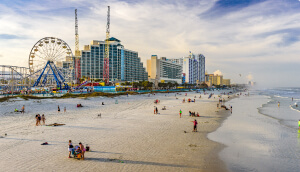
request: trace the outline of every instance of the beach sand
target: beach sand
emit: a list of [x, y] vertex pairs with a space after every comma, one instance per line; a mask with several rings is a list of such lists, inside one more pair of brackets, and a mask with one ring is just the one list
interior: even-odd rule
[[[7, 133], [6, 137], [0, 139], [0, 163], [1, 171], [227, 171], [225, 165], [218, 157], [218, 152], [225, 146], [207, 139], [207, 134], [216, 130], [229, 115], [231, 111], [217, 108], [218, 97], [209, 99], [203, 93], [199, 99], [199, 93], [190, 93], [186, 96], [177, 94], [178, 99], [175, 98], [175, 93], [150, 95], [133, 95], [110, 98], [99, 97], [83, 99], [31, 100], [26, 101], [20, 100], [1, 103], [1, 119], [0, 123], [2, 136]], [[85, 153], [85, 160], [76, 160], [68, 157], [68, 140], [72, 140], [74, 146], [80, 142], [90, 145], [91, 151]], [[46, 124], [61, 123], [66, 125], [56, 127], [42, 126], [35, 126], [35, 113], [46, 114]], [[15, 106], [20, 107], [25, 103], [25, 114], [15, 114], [10, 112]], [[187, 114], [189, 110], [199, 112], [201, 117], [191, 117]], [[182, 103], [182, 99], [194, 98], [196, 94], [196, 103]], [[198, 120], [198, 132], [192, 132], [194, 119]], [[154, 106], [158, 107], [160, 114], [154, 115]], [[76, 103], [81, 103], [84, 107], [76, 109]], [[157, 105], [152, 102], [157, 98], [161, 102]], [[180, 108], [183, 113], [182, 118], [178, 118]], [[60, 105], [61, 112], [57, 114], [57, 105]], [[63, 113], [63, 106], [67, 106], [67, 113]], [[50, 145], [40, 145], [47, 141]], [[166, 105], [167, 110], [160, 110]], [[119, 104], [114, 104], [117, 98]], [[101, 118], [97, 116], [101, 112]], [[104, 102], [104, 107], [100, 104]]]

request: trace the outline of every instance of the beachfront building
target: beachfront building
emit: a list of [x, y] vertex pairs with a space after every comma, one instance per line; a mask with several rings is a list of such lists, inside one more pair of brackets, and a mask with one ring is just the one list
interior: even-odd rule
[[205, 80], [208, 86], [221, 86], [225, 85], [226, 86], [230, 86], [230, 79], [223, 79], [223, 75], [213, 74], [205, 74], [206, 78], [206, 80]]
[[221, 75], [207, 74], [206, 75], [207, 79], [209, 82], [211, 86], [222, 85], [223, 83], [223, 76]]
[[[148, 75], [145, 68], [144, 68], [140, 58], [138, 56], [138, 52], [126, 49], [124, 47], [121, 43], [121, 41], [113, 37], [109, 39], [110, 43], [109, 54], [109, 81], [142, 81], [148, 79]], [[105, 50], [105, 41], [92, 40], [90, 45], [85, 45], [83, 50], [81, 51], [80, 66], [81, 74], [81, 78], [103, 79], [103, 66]]]
[[185, 75], [186, 76], [185, 83], [194, 84], [196, 84], [198, 80], [198, 82], [204, 82], [205, 80], [205, 56], [201, 54], [195, 55], [191, 53], [189, 57], [184, 57], [183, 60], [183, 72]]
[[205, 82], [205, 56], [201, 54], [196, 55], [192, 53], [190, 53], [189, 57], [184, 57], [176, 59], [169, 59], [171, 62], [179, 64], [182, 66], [182, 81], [183, 83], [194, 84]]
[[149, 80], [153, 82], [157, 81], [160, 82], [176, 82], [179, 84], [183, 83], [182, 82], [182, 65], [175, 63], [171, 61], [165, 57], [160, 57], [162, 58], [158, 59], [157, 55], [152, 55], [150, 60], [147, 60], [147, 70], [149, 78]]

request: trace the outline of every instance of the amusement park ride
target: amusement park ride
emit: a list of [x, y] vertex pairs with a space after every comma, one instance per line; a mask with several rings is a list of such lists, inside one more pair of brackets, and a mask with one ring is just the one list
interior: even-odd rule
[[29, 68], [31, 77], [35, 80], [33, 87], [40, 87], [53, 86], [55, 85], [57, 89], [64, 89], [62, 88], [68, 89], [68, 85], [67, 82], [72, 82], [73, 76], [73, 55], [71, 50], [69, 46], [66, 42], [61, 39], [53, 37], [46, 37], [39, 40], [33, 47], [30, 53], [29, 58]]
[[61, 39], [53, 37], [46, 37], [39, 40], [33, 47], [30, 52], [28, 63], [30, 68], [23, 67], [0, 65], [0, 90], [12, 91], [16, 91], [24, 89], [29, 89], [32, 87], [49, 87], [57, 89], [67, 89], [69, 88], [68, 84], [72, 83], [73, 79], [73, 64], [73, 55], [71, 50], [69, 46], [66, 42]]
[[[58, 89], [69, 89], [69, 85], [77, 84], [76, 89], [83, 85], [89, 83], [86, 81], [80, 84], [81, 73], [80, 66], [80, 61], [79, 38], [78, 30], [77, 9], [75, 9], [75, 55], [74, 57], [70, 46], [66, 42], [61, 39], [53, 37], [46, 37], [39, 40], [32, 48], [29, 55], [29, 61], [28, 59], [29, 68], [23, 67], [0, 65], [0, 90], [8, 90], [12, 91], [16, 90], [29, 89], [32, 87], [46, 87]], [[106, 33], [106, 41], [103, 68], [103, 80], [107, 86], [109, 84], [109, 48], [110, 44], [109, 40], [110, 32], [110, 7], [108, 6], [107, 18]]]

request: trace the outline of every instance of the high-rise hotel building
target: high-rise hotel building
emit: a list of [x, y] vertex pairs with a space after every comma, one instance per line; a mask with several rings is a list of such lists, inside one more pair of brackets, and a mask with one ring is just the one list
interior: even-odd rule
[[182, 83], [195, 84], [197, 84], [197, 80], [199, 82], [205, 82], [205, 56], [201, 54], [197, 54], [197, 55], [190, 53], [189, 57], [186, 57], [174, 59], [168, 59], [168, 60], [181, 65], [182, 67]]
[[[137, 81], [148, 80], [148, 75], [143, 65], [143, 64], [138, 56], [138, 52], [126, 49], [123, 46], [118, 39], [112, 37], [109, 39], [110, 43], [109, 52], [109, 81]], [[85, 45], [84, 48], [81, 52], [80, 66], [81, 74], [81, 78], [86, 77], [97, 79], [103, 79], [103, 66], [105, 50], [105, 41], [101, 41], [93, 40], [90, 45]]]
[[182, 72], [182, 65], [173, 62], [168, 59], [165, 58], [167, 57], [162, 57], [159, 59], [158, 60], [157, 55], [152, 55], [151, 59], [149, 60], [147, 60], [147, 69], [150, 81], [154, 81], [156, 80], [159, 82], [176, 82], [180, 84], [181, 84], [182, 80], [182, 76], [181, 78]]
[[187, 76], [186, 77], [185, 83], [193, 84], [197, 84], [197, 80], [199, 82], [205, 82], [205, 56], [201, 54], [196, 55], [192, 54], [191, 53], [189, 57], [184, 57], [182, 67], [183, 65], [183, 75]]

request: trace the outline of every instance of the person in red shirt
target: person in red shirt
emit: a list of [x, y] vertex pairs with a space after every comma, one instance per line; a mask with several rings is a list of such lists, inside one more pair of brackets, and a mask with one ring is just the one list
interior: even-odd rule
[[194, 121], [190, 121], [194, 123], [194, 127], [193, 132], [197, 132], [197, 123], [198, 125], [196, 118]]

